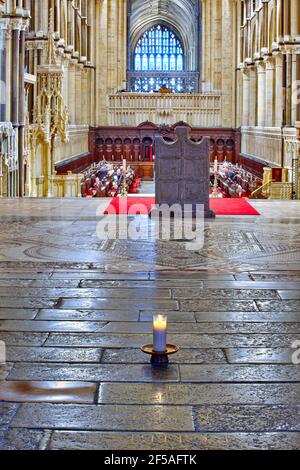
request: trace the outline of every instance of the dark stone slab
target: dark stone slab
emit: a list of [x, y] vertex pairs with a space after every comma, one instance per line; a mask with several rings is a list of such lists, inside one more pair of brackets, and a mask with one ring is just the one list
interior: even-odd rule
[[0, 301], [2, 296], [4, 297], [13, 296], [17, 298], [21, 297], [24, 298], [44, 298], [42, 299], [51, 298], [76, 298], [115, 299], [129, 299], [133, 300], [135, 299], [139, 300], [144, 299], [171, 299], [171, 293], [170, 289], [145, 288], [141, 289], [118, 289], [110, 288], [104, 289], [64, 288], [27, 288], [27, 289], [15, 287], [10, 288], [6, 287], [2, 288], [0, 286]]
[[66, 405], [44, 404], [23, 404], [20, 408], [12, 422], [12, 427], [23, 428], [57, 429], [104, 430], [121, 430], [162, 431], [194, 431], [191, 407], [174, 406], [170, 407], [162, 406], [140, 406], [136, 407], [128, 406], [92, 405]]
[[177, 271], [172, 271], [166, 272], [160, 271], [150, 272], [150, 279], [157, 280], [164, 279], [168, 279], [172, 280], [174, 279], [187, 281], [185, 280], [206, 280], [215, 281], [226, 280], [230, 280], [235, 281], [234, 273], [214, 273], [209, 271], [203, 272], [195, 271], [191, 272]]
[[247, 365], [227, 365], [225, 364], [220, 367], [219, 365], [180, 365], [180, 376], [182, 382], [204, 382], [208, 383], [223, 382], [297, 382], [300, 380], [300, 368], [296, 365], [277, 365], [273, 364]]
[[41, 321], [33, 320], [35, 321], [25, 320], [5, 320], [0, 323], [0, 331], [16, 331], [49, 332], [55, 331], [62, 332], [97, 332], [102, 331], [106, 323], [100, 322], [92, 322], [84, 321], [86, 322], [66, 321]]
[[94, 271], [93, 270], [79, 271], [75, 271], [57, 271], [52, 274], [51, 279], [77, 279], [81, 280], [86, 279], [102, 280], [106, 281], [111, 280], [122, 280], [126, 281], [133, 280], [149, 280], [149, 272], [142, 272], [114, 273]]
[[270, 433], [197, 433], [155, 432], [142, 433], [134, 432], [82, 432], [54, 431], [49, 447], [50, 450], [107, 450], [111, 451], [116, 450], [173, 450], [178, 451], [187, 449], [196, 451], [201, 450], [299, 450], [300, 444], [300, 433], [286, 433], [282, 432]]
[[134, 405], [143, 404], [187, 405], [224, 404], [282, 404], [287, 405], [300, 404], [300, 384], [225, 384], [227, 383], [213, 384], [132, 384], [104, 383], [100, 385], [99, 394], [99, 403], [106, 404], [130, 404]]
[[40, 320], [54, 320], [77, 321], [124, 321], [130, 321], [134, 322], [139, 320], [139, 311], [108, 310], [74, 310], [52, 309], [42, 309], [35, 319]]
[[4, 341], [7, 346], [42, 346], [46, 340], [49, 334], [45, 333], [23, 332], [0, 332], [0, 341]]
[[281, 405], [271, 406], [273, 405], [249, 405], [245, 406], [229, 405], [211, 405], [207, 406], [197, 406], [195, 409], [195, 421], [197, 430], [204, 432], [256, 432], [299, 431], [300, 427], [300, 406], [296, 405], [289, 406]]
[[219, 299], [238, 300], [261, 299], [278, 299], [280, 298], [276, 290], [258, 289], [212, 289], [200, 289], [191, 287], [189, 288], [184, 288], [172, 289], [172, 294], [173, 298], [178, 299]]
[[288, 348], [239, 348], [237, 349], [226, 349], [226, 356], [229, 363], [267, 363], [288, 364], [292, 364], [292, 354], [296, 351]]
[[194, 299], [196, 300], [180, 300], [180, 310], [183, 311], [206, 312], [214, 311], [215, 312], [219, 311], [223, 312], [230, 311], [241, 311], [248, 312], [255, 311], [256, 307], [255, 302], [250, 300], [246, 301], [231, 300], [223, 299], [225, 300], [217, 299], [206, 300], [204, 299], [200, 300]]
[[37, 381], [20, 381], [16, 382], [10, 381], [0, 382], [0, 401], [22, 403], [26, 402], [65, 403], [94, 403], [94, 399], [97, 387], [96, 384], [85, 382], [73, 382]]
[[[213, 334], [197, 334], [168, 334], [168, 341], [176, 344], [181, 348], [194, 349], [205, 348], [209, 348], [254, 347], [264, 347], [268, 348], [275, 347], [290, 347], [293, 341], [300, 340], [300, 335], [276, 334]], [[77, 333], [51, 333], [46, 341], [45, 346], [86, 347], [121, 348], [138, 348], [145, 344], [150, 343], [153, 339], [153, 334], [123, 334]]]
[[57, 362], [68, 363], [99, 363], [102, 355], [102, 350], [94, 348], [58, 348], [36, 347], [28, 347], [8, 346], [6, 352], [8, 360], [12, 362], [52, 362], [59, 363]]
[[26, 309], [16, 309], [4, 308], [0, 308], [0, 320], [5, 319], [10, 319], [17, 320], [15, 319], [24, 320], [33, 320], [36, 316], [38, 313], [38, 309], [34, 310]]
[[63, 299], [59, 306], [63, 308], [70, 309], [89, 309], [112, 310], [119, 310], [124, 309], [125, 311], [134, 310], [156, 310], [160, 309], [169, 310], [178, 310], [178, 305], [177, 301], [173, 300], [146, 300], [144, 301], [137, 299], [138, 300], [117, 298], [113, 299], [105, 298], [107, 299], [96, 298], [95, 299], [93, 295], [91, 299], [85, 298]]
[[1, 297], [1, 308], [24, 309], [32, 309], [49, 308], [54, 307], [58, 299], [31, 298], [25, 297], [14, 297], [14, 292], [12, 292], [9, 297]]
[[129, 381], [136, 382], [150, 382], [154, 381], [163, 382], [175, 382], [179, 380], [178, 366], [172, 365], [167, 368], [153, 368], [149, 363], [144, 365], [118, 364], [101, 364], [97, 365], [89, 364], [76, 364], [70, 365], [55, 363], [51, 364], [47, 363], [16, 363], [8, 376], [8, 380], [20, 380], [47, 381], [51, 380], [60, 381], [90, 381], [94, 382], [119, 381], [125, 382]]
[[[226, 358], [224, 352], [220, 349], [180, 349], [178, 353], [170, 357], [170, 363], [196, 363], [198, 364], [203, 363], [211, 364], [214, 363], [226, 363]], [[101, 361], [103, 363], [142, 363], [149, 362], [149, 358], [138, 349], [105, 349]]]
[[47, 432], [38, 430], [28, 429], [9, 429], [2, 439], [0, 437], [0, 449], [9, 451], [20, 450], [27, 450], [25, 451], [34, 450], [42, 450], [40, 443], [46, 442], [44, 443], [47, 444], [47, 441], [50, 437], [50, 435], [46, 437]]

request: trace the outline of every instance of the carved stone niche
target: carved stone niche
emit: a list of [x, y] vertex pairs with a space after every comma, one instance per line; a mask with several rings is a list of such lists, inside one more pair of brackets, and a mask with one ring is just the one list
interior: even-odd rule
[[156, 203], [159, 205], [165, 204], [171, 206], [175, 204], [179, 204], [184, 212], [184, 205], [192, 205], [192, 213], [189, 211], [189, 216], [196, 216], [197, 205], [203, 204], [205, 218], [212, 218], [216, 216], [209, 206], [210, 180], [210, 137], [204, 137], [201, 142], [194, 142], [190, 140], [190, 128], [180, 126], [175, 129], [176, 140], [172, 142], [166, 141], [160, 136], [156, 137], [155, 147], [156, 149]]

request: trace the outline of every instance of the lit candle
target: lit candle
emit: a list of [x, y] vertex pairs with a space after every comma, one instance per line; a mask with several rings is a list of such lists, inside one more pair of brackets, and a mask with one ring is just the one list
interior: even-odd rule
[[214, 173], [218, 173], [218, 161], [219, 160], [215, 159], [214, 164]]
[[153, 350], [156, 352], [166, 352], [167, 346], [167, 316], [158, 314], [159, 315], [154, 315], [153, 320]]

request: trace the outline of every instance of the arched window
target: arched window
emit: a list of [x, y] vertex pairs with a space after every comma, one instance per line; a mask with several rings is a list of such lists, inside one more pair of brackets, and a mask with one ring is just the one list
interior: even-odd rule
[[175, 92], [180, 93], [184, 90], [182, 84], [182, 76], [185, 66], [185, 59], [183, 46], [180, 40], [172, 30], [164, 25], [159, 24], [152, 27], [141, 36], [136, 45], [133, 52], [133, 73], [135, 76], [131, 86], [132, 91], [141, 92], [154, 92], [159, 90], [163, 84]]

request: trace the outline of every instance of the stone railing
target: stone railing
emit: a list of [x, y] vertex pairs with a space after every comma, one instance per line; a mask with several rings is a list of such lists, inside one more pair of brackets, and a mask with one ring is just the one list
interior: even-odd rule
[[38, 197], [43, 198], [43, 197], [66, 198], [74, 198], [81, 197], [81, 188], [82, 174], [73, 174], [69, 171], [67, 175], [53, 175], [48, 178], [43, 176], [34, 178], [33, 185], [33, 193], [34, 197]]
[[0, 197], [18, 197], [18, 170], [17, 135], [11, 123], [9, 122], [0, 122]]
[[221, 96], [218, 94], [171, 94], [149, 93], [120, 93], [108, 96], [108, 124], [111, 126], [126, 126], [135, 127], [143, 122], [148, 121], [152, 122], [157, 125], [172, 125], [180, 121], [184, 121], [194, 127], [220, 127], [221, 123]]

